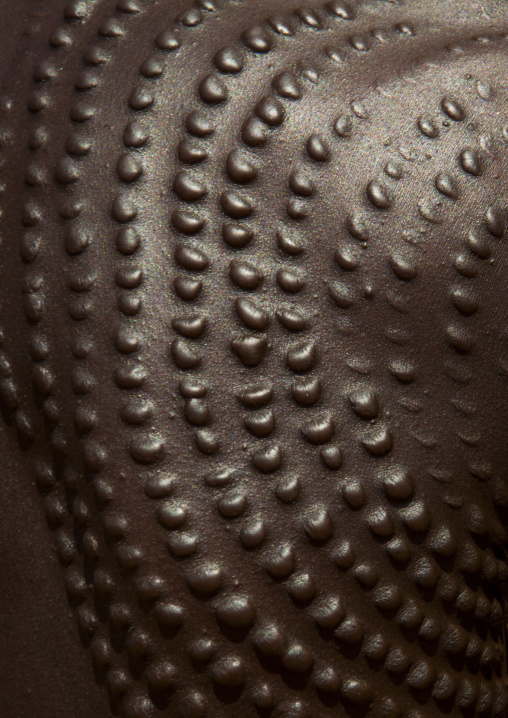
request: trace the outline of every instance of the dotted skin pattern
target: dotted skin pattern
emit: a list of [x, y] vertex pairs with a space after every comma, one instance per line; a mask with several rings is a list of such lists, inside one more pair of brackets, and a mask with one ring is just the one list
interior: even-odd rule
[[0, 95], [0, 432], [27, 455], [76, 624], [76, 640], [89, 655], [90, 685], [107, 692], [110, 715], [125, 718], [439, 718], [500, 718], [508, 714], [505, 642], [508, 504], [508, 214], [508, 13], [504, 1], [392, 0], [74, 0], [50, 3], [30, 25], [32, 52], [2, 59], [10, 66]]

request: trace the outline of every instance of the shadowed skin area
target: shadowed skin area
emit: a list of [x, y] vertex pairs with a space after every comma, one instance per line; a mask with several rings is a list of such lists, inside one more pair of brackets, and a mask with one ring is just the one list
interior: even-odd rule
[[0, 1], [3, 30], [0, 111], [0, 400], [4, 485], [0, 539], [6, 587], [0, 605], [6, 640], [0, 651], [2, 714], [8, 718], [118, 715], [127, 718], [329, 717], [424, 718], [437, 716], [502, 717], [508, 705], [504, 630], [507, 570], [507, 334], [508, 24], [504, 2], [349, 0], [296, 2], [101, 0], [24, 4], [23, 13]]

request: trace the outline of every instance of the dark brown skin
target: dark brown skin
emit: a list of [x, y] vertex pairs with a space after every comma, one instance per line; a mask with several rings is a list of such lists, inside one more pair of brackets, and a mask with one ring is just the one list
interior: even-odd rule
[[0, 715], [4, 718], [107, 718], [343, 717], [410, 718], [505, 716], [508, 704], [504, 628], [507, 578], [508, 458], [507, 345], [508, 16], [505, 2], [338, 0], [334, 2], [141, 0], [7, 3], [0, 0], [0, 160], [0, 385], [2, 480], [0, 535]]

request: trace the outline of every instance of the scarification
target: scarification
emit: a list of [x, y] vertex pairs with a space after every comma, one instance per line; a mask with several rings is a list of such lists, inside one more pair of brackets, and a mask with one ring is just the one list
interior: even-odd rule
[[[398, 9], [383, 10], [375, 27], [343, 1], [300, 10], [246, 27], [239, 5], [204, 1], [180, 15], [178, 31], [158, 32], [154, 51], [139, 67], [143, 80], [127, 92], [124, 146], [105, 151], [109, 189], [89, 221], [94, 235], [91, 244], [79, 199], [93, 167], [104, 161], [90, 133], [73, 130], [54, 172], [62, 200], [59, 210], [69, 275], [63, 278], [71, 320], [85, 328], [73, 337], [73, 419], [96, 504], [83, 486], [82, 463], [70, 460], [55, 473], [65, 490], [46, 501], [47, 520], [55, 527], [70, 601], [76, 608], [81, 633], [110, 692], [112, 710], [133, 718], [178, 710], [185, 716], [230, 715], [239, 709], [304, 717], [318, 705], [322, 715], [401, 715], [409, 700], [439, 712], [502, 715], [506, 704], [501, 633], [505, 532], [492, 507], [505, 505], [498, 468], [487, 465], [489, 445], [476, 436], [478, 407], [468, 401], [466, 389], [476, 371], [474, 341], [484, 299], [467, 288], [492, 246], [503, 246], [505, 209], [486, 205], [484, 183], [500, 149], [479, 151], [458, 126], [476, 112], [461, 96], [426, 90], [434, 103], [426, 117], [416, 97], [426, 74], [421, 67], [406, 92], [411, 116], [395, 140], [388, 138], [373, 161], [364, 155], [344, 187], [354, 153], [390, 114], [407, 80], [383, 82], [360, 98], [348, 91], [316, 118], [308, 114], [313, 102], [322, 101], [343, 66], [361, 67], [369, 53], [390, 52], [391, 43], [425, 41], [417, 24], [397, 21]], [[422, 283], [429, 280], [425, 259], [438, 228], [453, 231], [463, 195], [486, 219], [455, 266], [465, 281], [451, 291], [454, 257], [445, 256], [444, 286], [436, 282], [436, 307], [447, 296], [441, 316], [451, 323], [442, 352], [451, 361], [428, 382], [418, 336]], [[94, 98], [106, 69], [116, 67], [132, 16], [140, 32], [152, 6], [121, 0], [114, 14], [98, 23], [101, 41], [89, 48], [76, 79], [69, 126], [98, 126]], [[157, 126], [168, 106], [163, 95], [190, 44], [190, 29], [224, 21], [218, 9], [237, 22], [242, 42], [213, 43], [213, 64], [188, 86], [199, 109], [177, 111], [186, 128], [170, 127], [178, 158], [171, 156]], [[463, 383], [450, 408], [456, 438], [468, 447], [467, 467], [433, 462], [448, 434], [434, 439], [428, 423], [449, 395], [430, 403], [426, 385], [438, 387]], [[426, 169], [411, 151], [418, 133], [433, 144], [445, 167]], [[37, 482], [45, 494], [56, 480], [51, 464], [37, 460]], [[37, 369], [36, 389], [43, 399], [52, 393], [52, 375]], [[31, 112], [43, 112], [51, 97], [45, 90], [30, 97]], [[293, 69], [294, 57], [307, 42], [314, 61]], [[451, 169], [448, 146], [456, 125], [461, 144]], [[52, 448], [70, 456], [64, 433], [53, 431]], [[475, 88], [481, 102], [496, 94], [499, 88], [482, 83]], [[47, 355], [43, 336], [32, 348], [41, 367]], [[46, 421], [58, 423], [57, 405], [44, 400]], [[26, 285], [35, 311], [40, 280]], [[24, 174], [37, 187], [41, 173], [35, 165]], [[29, 206], [24, 223], [38, 222], [36, 207]], [[464, 232], [446, 245], [446, 251], [464, 242]], [[249, 84], [260, 67], [263, 88]], [[458, 411], [469, 428], [455, 430]], [[38, 242], [23, 243], [30, 258]], [[438, 601], [446, 603], [448, 618], [438, 612]], [[439, 674], [429, 657], [438, 654]], [[341, 49], [331, 49], [327, 32]], [[144, 206], [153, 189], [156, 202]]]

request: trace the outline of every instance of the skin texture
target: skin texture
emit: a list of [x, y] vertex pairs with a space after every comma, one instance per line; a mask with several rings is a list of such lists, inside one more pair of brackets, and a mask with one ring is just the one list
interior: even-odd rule
[[237, 716], [426, 718], [435, 716], [505, 716], [507, 708], [505, 637], [507, 486], [507, 235], [508, 124], [506, 83], [508, 23], [505, 2], [307, 2], [274, 2], [101, 1], [24, 3], [23, 12], [2, 1], [0, 127], [1, 173], [0, 447], [3, 455], [0, 540], [1, 715], [12, 718], [56, 716], [214, 718]]

